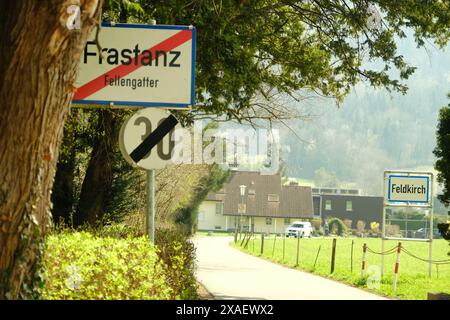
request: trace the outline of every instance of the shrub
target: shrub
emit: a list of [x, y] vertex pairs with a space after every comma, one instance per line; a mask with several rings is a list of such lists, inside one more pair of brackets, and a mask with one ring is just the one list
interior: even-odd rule
[[315, 229], [314, 231], [313, 229], [312, 236], [318, 237], [316, 236], [323, 236], [324, 234], [323, 228], [321, 228], [317, 230]]
[[348, 219], [344, 219], [343, 222], [345, 224], [346, 228], [350, 230], [352, 227], [352, 220]]
[[311, 220], [311, 223], [315, 231], [316, 231], [320, 230], [322, 223], [322, 219], [320, 218], [315, 218]]
[[370, 226], [371, 231], [376, 232], [380, 231], [379, 230], [379, 226], [381, 225], [377, 222], [372, 222], [371, 221]]
[[176, 229], [158, 229], [155, 233], [155, 243], [159, 249], [157, 253], [160, 259], [163, 263], [165, 272], [169, 286], [174, 289], [172, 299], [180, 298], [185, 299], [197, 299], [198, 297], [197, 293], [198, 287], [195, 275], [195, 263], [196, 259], [195, 252], [195, 246], [189, 239], [187, 233], [183, 233]]
[[366, 223], [363, 221], [362, 220], [358, 220], [357, 223], [356, 227], [358, 232], [362, 234], [365, 233], [366, 230], [365, 229]]
[[123, 223], [112, 223], [114, 224], [106, 225], [93, 231], [96, 236], [103, 237], [110, 237], [118, 239], [126, 239], [130, 237], [136, 237], [143, 236], [142, 232], [141, 232], [140, 228], [134, 225], [130, 225]]
[[337, 235], [342, 236], [346, 233], [347, 229], [345, 225], [341, 219], [337, 218], [332, 218], [328, 221], [330, 233], [334, 233], [334, 231]]
[[371, 221], [370, 226], [369, 236], [374, 237], [379, 237], [381, 235], [381, 231], [379, 230], [380, 224], [377, 222], [372, 222]]
[[145, 237], [121, 239], [95, 237], [91, 234], [86, 232], [63, 232], [63, 233], [51, 235], [47, 237], [43, 262], [46, 281], [43, 292], [43, 299], [170, 299], [173, 295], [174, 290], [168, 285], [165, 273], [165, 266], [159, 262], [156, 248]]

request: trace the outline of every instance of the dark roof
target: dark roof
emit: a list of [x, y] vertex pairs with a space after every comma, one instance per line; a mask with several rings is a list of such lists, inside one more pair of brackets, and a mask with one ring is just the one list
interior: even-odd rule
[[295, 186], [292, 185], [288, 186], [283, 186], [281, 196], [280, 202], [281, 208], [281, 213], [285, 214], [289, 217], [312, 217], [313, 215], [312, 192], [310, 187], [304, 186]]
[[[208, 194], [206, 200], [213, 201], [222, 201], [224, 204], [224, 215], [241, 215], [238, 212], [238, 205], [243, 201], [246, 205], [246, 212], [244, 216], [278, 217], [295, 218], [313, 218], [312, 196], [310, 187], [298, 186], [281, 186], [281, 178], [279, 174], [271, 175], [265, 175], [258, 172], [242, 171], [233, 171], [229, 182], [225, 184], [223, 190]], [[247, 185], [245, 196], [241, 200], [240, 191], [240, 185]]]

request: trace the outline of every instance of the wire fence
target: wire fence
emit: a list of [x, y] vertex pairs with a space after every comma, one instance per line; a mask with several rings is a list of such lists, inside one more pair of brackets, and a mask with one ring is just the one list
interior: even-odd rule
[[440, 265], [450, 264], [450, 259], [440, 260], [432, 260], [421, 258], [415, 255], [406, 249], [402, 247], [401, 250], [402, 251], [406, 253], [408, 255], [416, 259], [424, 262], [433, 264]]
[[378, 252], [373, 250], [368, 247], [366, 247], [367, 251], [373, 254], [380, 255], [387, 255], [394, 254], [397, 250], [397, 246], [393, 247], [393, 248], [382, 252]]

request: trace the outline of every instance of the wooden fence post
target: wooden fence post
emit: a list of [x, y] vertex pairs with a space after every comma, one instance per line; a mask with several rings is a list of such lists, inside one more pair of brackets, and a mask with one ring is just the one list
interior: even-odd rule
[[314, 264], [313, 269], [315, 269], [316, 263], [321, 249], [321, 245], [320, 245], [316, 256]]
[[300, 237], [300, 233], [298, 230], [297, 235], [297, 247], [296, 262], [296, 266], [299, 266], [299, 251]]
[[247, 234], [247, 232], [245, 232], [242, 239], [240, 246], [242, 247], [245, 241]]
[[274, 256], [275, 248], [276, 244], [277, 234], [275, 234], [274, 243], [273, 241], [272, 255], [272, 259]]
[[367, 246], [365, 242], [363, 245], [362, 266], [361, 269], [361, 282], [365, 281], [364, 280], [365, 269], [366, 255]]
[[397, 254], [395, 266], [394, 272], [393, 289], [394, 290], [396, 290], [397, 285], [398, 273], [399, 265], [399, 261], [401, 249], [401, 242], [398, 242], [397, 250]]
[[352, 240], [351, 249], [351, 274], [353, 271], [353, 252], [354, 244], [354, 240]]
[[283, 240], [283, 252], [282, 261], [284, 264], [285, 254], [285, 244], [286, 236], [284, 233]]
[[247, 249], [248, 245], [248, 244], [250, 240], [253, 236], [253, 231], [252, 231], [247, 238], [247, 241], [245, 242], [244, 249]]
[[253, 242], [252, 252], [255, 253], [255, 238], [257, 237], [253, 236], [252, 242]]
[[263, 255], [264, 249], [264, 233], [262, 233], [261, 236], [261, 256]]
[[336, 245], [336, 238], [333, 238], [332, 247], [331, 264], [331, 269], [330, 273], [333, 273], [334, 272], [335, 264]]

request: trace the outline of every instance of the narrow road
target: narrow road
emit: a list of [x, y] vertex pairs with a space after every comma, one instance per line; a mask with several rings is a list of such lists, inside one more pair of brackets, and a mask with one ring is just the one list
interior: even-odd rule
[[241, 252], [228, 245], [234, 239], [230, 237], [205, 237], [195, 237], [194, 242], [197, 248], [197, 259], [198, 263], [197, 276], [198, 281], [206, 287], [216, 299], [258, 299], [281, 300], [376, 300], [385, 298], [341, 283], [304, 272], [288, 268]]

